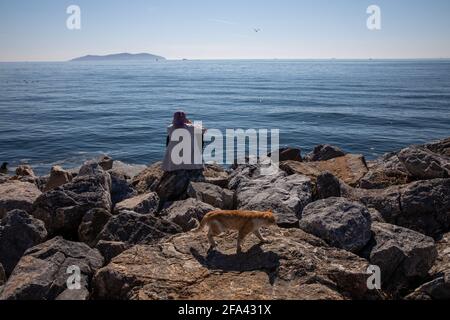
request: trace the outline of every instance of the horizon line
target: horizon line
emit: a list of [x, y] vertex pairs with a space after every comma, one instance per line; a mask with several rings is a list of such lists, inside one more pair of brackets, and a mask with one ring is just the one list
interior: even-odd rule
[[[371, 60], [429, 60], [450, 60], [450, 57], [421, 57], [413, 58], [415, 57], [399, 58], [350, 58], [329, 58], [164, 58], [166, 59], [157, 62], [172, 61], [266, 61], [270, 60], [271, 61], [275, 60], [282, 61], [290, 61], [295, 60], [299, 61], [301, 60], [305, 61], [309, 60], [324, 61], [328, 61], [339, 60], [343, 61], [356, 60], [364, 60], [362, 61]], [[155, 62], [151, 60], [147, 61], [143, 60], [120, 60], [98, 61], [71, 61], [75, 58], [68, 60], [26, 60], [6, 61], [0, 61], [0, 63], [57, 63], [70, 62], [74, 63], [87, 62], [125, 62], [129, 61], [138, 62]]]

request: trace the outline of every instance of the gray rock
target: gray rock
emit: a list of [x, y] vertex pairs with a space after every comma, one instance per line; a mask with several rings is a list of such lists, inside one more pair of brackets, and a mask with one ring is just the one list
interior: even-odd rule
[[105, 264], [108, 264], [112, 259], [131, 247], [132, 246], [123, 242], [113, 241], [107, 241], [101, 240], [97, 243], [96, 247], [100, 252], [101, 253], [105, 260]]
[[[0, 287], [2, 287], [6, 282], [7, 278], [6, 279], [6, 274], [3, 267], [1, 263], [0, 264]], [[0, 294], [1, 292], [1, 288], [0, 289]]]
[[333, 197], [326, 199], [317, 201], [310, 204], [304, 209], [300, 224], [300, 228], [307, 232], [319, 237], [331, 245], [340, 248], [353, 252], [359, 251], [367, 244], [371, 237], [371, 218], [368, 209], [360, 203], [348, 201], [347, 199]]
[[379, 266], [381, 270], [381, 274], [382, 286], [387, 290], [396, 294], [408, 288], [409, 284], [426, 277], [437, 256], [437, 250], [433, 239], [424, 235], [409, 229], [389, 224], [375, 222], [372, 226], [374, 238], [371, 244], [370, 257], [371, 264]]
[[90, 294], [90, 292], [84, 287], [83, 287], [79, 289], [67, 289], [57, 296], [55, 300], [72, 301], [82, 301], [89, 300]]
[[48, 191], [56, 188], [70, 182], [73, 178], [72, 174], [69, 172], [63, 169], [59, 166], [53, 166], [51, 169], [50, 175], [45, 185], [44, 190], [44, 191]]
[[409, 295], [408, 294], [407, 299], [416, 300], [450, 300], [450, 233], [446, 233], [437, 243], [438, 256], [432, 268], [429, 273], [432, 280], [422, 285]]
[[396, 218], [396, 224], [415, 230], [433, 237], [437, 237], [442, 234], [450, 230], [450, 179], [433, 179], [435, 180], [421, 181], [412, 183], [404, 187], [401, 192], [401, 208], [402, 214]]
[[35, 175], [33, 170], [31, 166], [27, 165], [19, 165], [16, 169], [16, 176], [21, 177], [35, 177]]
[[416, 179], [425, 179], [446, 178], [450, 176], [450, 157], [446, 157], [435, 153], [425, 148], [417, 147], [410, 147], [402, 150], [398, 155], [399, 160], [402, 162], [410, 174], [412, 176]]
[[135, 196], [135, 197], [127, 199], [115, 205], [114, 211], [116, 214], [124, 210], [133, 211], [137, 213], [144, 214], [155, 214], [158, 210], [160, 202], [159, 196], [154, 192], [147, 193]]
[[235, 200], [235, 196], [233, 191], [227, 189], [223, 189], [219, 186], [206, 183], [198, 182], [191, 182], [188, 187], [187, 192], [188, 196], [190, 197], [211, 205], [214, 207], [227, 210], [231, 210], [234, 208]]
[[53, 300], [68, 288], [67, 284], [69, 277], [75, 273], [68, 273], [70, 266], [77, 266], [81, 273], [80, 287], [89, 288], [90, 280], [96, 270], [102, 267], [104, 259], [96, 249], [92, 249], [83, 243], [72, 242], [65, 240], [60, 237], [56, 237], [46, 242], [27, 250], [25, 254], [18, 263], [0, 295], [0, 300]]
[[347, 154], [344, 152], [339, 148], [338, 147], [325, 144], [326, 145], [319, 145], [314, 148], [312, 152], [306, 155], [305, 160], [308, 161], [324, 161], [339, 157], [344, 156]]
[[[235, 172], [230, 182], [230, 187], [234, 187], [236, 192], [237, 209], [264, 211], [272, 210], [277, 220], [278, 225], [284, 227], [298, 227], [298, 221], [301, 217], [303, 209], [306, 205], [312, 201], [312, 184], [310, 178], [298, 174], [288, 175], [285, 172], [281, 171], [273, 175], [258, 175], [254, 169], [250, 166], [244, 166], [244, 171], [242, 175], [235, 176]], [[236, 172], [242, 170], [238, 168]]]
[[31, 183], [14, 180], [9, 180], [5, 182], [0, 184], [0, 219], [8, 212], [12, 210], [18, 209], [26, 211], [31, 213], [32, 206], [34, 202], [41, 194], [41, 192], [36, 185]]
[[435, 180], [418, 181], [406, 185], [390, 187], [386, 189], [374, 189], [370, 190], [353, 188], [341, 184], [341, 190], [342, 196], [352, 200], [362, 202], [368, 207], [374, 208], [380, 212], [386, 222], [414, 230], [435, 238], [450, 230], [450, 179], [433, 179]]
[[140, 245], [132, 247], [115, 258], [106, 266], [97, 272], [93, 281], [93, 299], [184, 300], [201, 300], [205, 299], [222, 300], [278, 300], [295, 299], [322, 300], [371, 299], [375, 294], [367, 288], [367, 272], [368, 262], [347, 251], [330, 247], [319, 239], [298, 229], [282, 229], [274, 227], [263, 231], [265, 236], [272, 242], [256, 246], [257, 240], [253, 235], [243, 244], [243, 254], [236, 255], [236, 237], [232, 232], [216, 238], [221, 253], [208, 254], [209, 245], [205, 234], [192, 232], [179, 234], [152, 245]]
[[106, 155], [103, 156], [99, 158], [98, 164], [102, 167], [103, 170], [107, 171], [112, 169], [113, 167], [114, 160], [110, 157]]
[[132, 187], [128, 176], [115, 170], [111, 170], [109, 171], [111, 178], [111, 196], [112, 204], [115, 205], [125, 200], [133, 197], [138, 195], [137, 191]]
[[94, 247], [97, 241], [97, 236], [103, 229], [106, 224], [112, 216], [110, 212], [104, 209], [99, 208], [95, 208], [90, 210], [83, 216], [82, 221], [79, 227], [78, 232], [79, 240], [87, 244], [92, 247]]
[[43, 222], [30, 216], [27, 212], [20, 210], [14, 210], [7, 213], [5, 217], [0, 222], [0, 262], [3, 266], [7, 275], [11, 274], [15, 266], [26, 250], [44, 241], [48, 235]]
[[341, 183], [339, 179], [329, 172], [325, 171], [318, 176], [316, 182], [316, 197], [319, 199], [325, 199], [331, 197], [341, 197]]
[[185, 199], [187, 188], [190, 182], [204, 182], [223, 186], [228, 180], [228, 175], [223, 169], [215, 165], [205, 165], [203, 170], [179, 170], [172, 172], [164, 172], [162, 169], [162, 162], [157, 162], [147, 168], [138, 175], [132, 179], [132, 186], [140, 193], [152, 192], [156, 192], [160, 198], [162, 202], [171, 201], [175, 201]]
[[168, 235], [182, 232], [181, 228], [175, 224], [163, 218], [158, 218], [151, 215], [144, 215], [129, 211], [124, 211], [112, 217], [105, 226], [97, 238], [99, 240], [124, 242], [128, 244], [147, 244], [156, 242]]
[[396, 153], [391, 153], [385, 155], [379, 159], [376, 160], [369, 165], [369, 170], [359, 182], [359, 187], [365, 189], [382, 189], [390, 187], [390, 186], [406, 184], [412, 181], [412, 177], [404, 165], [399, 159]]
[[183, 232], [189, 231], [193, 229], [198, 225], [198, 221], [201, 221], [206, 214], [211, 211], [216, 209], [212, 206], [202, 202], [196, 199], [190, 198], [188, 199], [174, 202], [169, 204], [161, 211], [160, 215], [170, 221], [176, 224], [182, 228]]
[[88, 163], [81, 168], [78, 176], [69, 183], [50, 191], [46, 192], [36, 199], [32, 211], [33, 216], [45, 222], [47, 230], [51, 236], [58, 235], [62, 235], [68, 239], [78, 239], [78, 229], [83, 217], [89, 210], [98, 208], [110, 211], [112, 206], [110, 193], [111, 187], [111, 179], [109, 174], [105, 172], [97, 163]]

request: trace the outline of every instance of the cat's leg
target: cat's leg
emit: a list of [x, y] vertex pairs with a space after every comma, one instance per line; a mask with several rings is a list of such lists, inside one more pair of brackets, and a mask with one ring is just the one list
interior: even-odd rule
[[242, 252], [242, 250], [241, 245], [244, 240], [246, 236], [252, 232], [253, 226], [252, 222], [248, 222], [250, 223], [247, 223], [240, 229], [238, 233], [237, 246], [237, 252], [238, 254]]
[[260, 240], [261, 243], [269, 243], [269, 241], [262, 236], [259, 229], [257, 229], [252, 233], [254, 233], [256, 237]]
[[209, 251], [214, 250], [217, 246], [217, 244], [214, 239], [214, 236], [217, 236], [221, 234], [222, 233], [221, 229], [222, 229], [219, 223], [213, 222], [212, 221], [209, 225], [208, 238], [210, 245]]

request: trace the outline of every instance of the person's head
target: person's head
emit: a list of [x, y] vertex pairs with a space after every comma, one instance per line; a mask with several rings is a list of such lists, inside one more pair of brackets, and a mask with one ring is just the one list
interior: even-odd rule
[[188, 120], [184, 111], [178, 111], [174, 113], [173, 120], [172, 124], [176, 127], [178, 128], [183, 127], [187, 122], [188, 124]]

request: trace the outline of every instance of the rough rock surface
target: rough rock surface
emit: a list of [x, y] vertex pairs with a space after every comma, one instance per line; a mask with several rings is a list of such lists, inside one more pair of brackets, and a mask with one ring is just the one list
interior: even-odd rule
[[350, 188], [347, 186], [341, 186], [342, 196], [362, 203], [379, 211], [387, 222], [408, 228], [433, 237], [437, 237], [442, 234], [450, 230], [450, 179], [432, 179], [434, 180], [419, 181], [401, 186], [395, 186], [385, 189], [376, 189], [370, 190]]
[[89, 300], [90, 294], [90, 293], [86, 287], [83, 287], [79, 289], [67, 289], [60, 294], [54, 299], [56, 300], [73, 301], [80, 301]]
[[318, 176], [316, 182], [316, 199], [325, 199], [331, 197], [341, 197], [341, 184], [338, 178], [337, 178], [329, 172], [325, 171]]
[[389, 187], [394, 185], [398, 185], [405, 184], [411, 182], [412, 178], [403, 163], [399, 159], [396, 153], [391, 153], [385, 155], [379, 159], [376, 160], [369, 165], [369, 170], [363, 178], [359, 181], [359, 187], [366, 189], [381, 189]]
[[123, 242], [115, 241], [107, 241], [101, 240], [97, 243], [96, 247], [105, 259], [105, 264], [107, 264], [115, 257], [124, 251], [130, 248], [132, 246]]
[[110, 212], [104, 209], [100, 208], [90, 209], [83, 217], [80, 225], [78, 230], [78, 234], [79, 240], [87, 244], [92, 247], [96, 244], [98, 235], [103, 229], [106, 224], [112, 216]]
[[110, 170], [109, 173], [111, 177], [111, 200], [113, 205], [114, 205], [120, 202], [138, 195], [137, 191], [132, 187], [129, 180], [130, 178], [125, 174], [115, 170]]
[[6, 274], [3, 267], [1, 263], [0, 264], [0, 294], [2, 290], [1, 286], [2, 287], [6, 282], [7, 278], [6, 279]]
[[53, 166], [51, 169], [50, 175], [48, 180], [44, 188], [44, 191], [48, 191], [56, 188], [70, 182], [71, 181], [73, 177], [71, 173], [63, 169], [59, 166]]
[[103, 265], [103, 258], [98, 250], [89, 248], [86, 244], [68, 241], [57, 237], [27, 250], [25, 254], [18, 263], [0, 295], [0, 300], [53, 300], [67, 288], [67, 280], [70, 275], [67, 272], [69, 266], [79, 266], [81, 273], [81, 280], [80, 285], [85, 288], [89, 287], [90, 280], [95, 271]]
[[20, 176], [35, 177], [34, 171], [33, 170], [31, 166], [27, 165], [19, 165], [16, 169], [16, 176]]
[[369, 211], [364, 205], [341, 198], [333, 197], [317, 201], [310, 204], [304, 209], [300, 223], [300, 228], [307, 232], [319, 237], [331, 245], [340, 248], [353, 252], [357, 252], [365, 246], [371, 238], [371, 217]]
[[206, 254], [209, 246], [204, 233], [186, 233], [172, 237], [165, 241], [154, 245], [132, 247], [115, 258], [108, 265], [97, 272], [93, 281], [93, 294], [96, 299], [134, 299], [138, 300], [157, 299], [214, 299], [218, 300], [253, 299], [326, 299], [371, 298], [373, 294], [366, 288], [368, 262], [346, 251], [327, 246], [323, 241], [298, 229], [285, 229], [273, 228], [263, 233], [273, 241], [269, 244], [255, 245], [258, 241], [252, 235], [245, 241], [243, 254], [235, 255], [235, 235], [225, 235], [218, 238], [218, 251]]
[[408, 299], [423, 300], [450, 300], [450, 233], [446, 233], [437, 243], [438, 256], [430, 272], [431, 278], [432, 280], [422, 285], [407, 297]]
[[124, 211], [112, 217], [105, 226], [98, 236], [97, 240], [126, 242], [128, 244], [148, 244], [156, 242], [168, 235], [178, 233], [182, 231], [180, 227], [171, 222], [170, 222], [163, 218], [155, 217], [151, 215], [144, 215], [129, 211]]
[[425, 148], [417, 147], [410, 147], [402, 150], [398, 155], [399, 160], [402, 162], [412, 177], [419, 180], [442, 178], [446, 178], [450, 176], [450, 157], [446, 157], [435, 153]]
[[194, 198], [203, 202], [211, 205], [214, 207], [222, 209], [230, 210], [234, 208], [235, 200], [235, 195], [233, 191], [226, 189], [224, 189], [216, 185], [206, 183], [198, 182], [191, 182], [188, 187], [187, 191], [188, 197]]
[[151, 191], [157, 192], [162, 201], [174, 201], [179, 200], [186, 196], [186, 191], [190, 182], [206, 182], [224, 187], [228, 181], [228, 175], [223, 169], [216, 165], [205, 165], [204, 170], [180, 170], [173, 172], [164, 172], [162, 169], [162, 162], [157, 162], [144, 170], [132, 180], [132, 184], [140, 194]]
[[47, 230], [51, 236], [58, 235], [62, 235], [69, 239], [76, 239], [78, 236], [78, 229], [83, 217], [89, 210], [98, 208], [110, 211], [112, 206], [110, 193], [111, 187], [111, 179], [109, 174], [103, 171], [97, 163], [88, 163], [81, 168], [78, 176], [69, 183], [56, 189], [44, 193], [35, 201], [32, 211], [33, 216], [45, 222]]
[[408, 288], [409, 283], [425, 278], [433, 264], [437, 256], [437, 250], [433, 239], [412, 230], [389, 224], [374, 222], [372, 228], [374, 236], [373, 241], [369, 244], [370, 250], [370, 262], [380, 267], [381, 273], [382, 286], [387, 290], [397, 293]]
[[238, 169], [232, 176], [230, 183], [230, 188], [235, 188], [237, 205], [238, 209], [265, 211], [272, 210], [277, 220], [277, 225], [285, 227], [298, 227], [298, 221], [301, 217], [302, 212], [305, 206], [312, 201], [312, 184], [310, 178], [298, 174], [288, 175], [281, 171], [273, 175], [259, 175], [252, 171], [251, 167], [245, 167], [242, 169]]
[[[286, 148], [282, 148], [277, 151], [278, 153], [278, 159], [280, 162], [283, 161], [290, 161], [288, 160], [302, 162], [303, 160], [301, 154], [301, 149], [297, 148], [292, 148], [288, 147]], [[268, 157], [269, 157], [273, 156], [269, 152]]]
[[288, 161], [280, 163], [280, 168], [290, 174], [298, 174], [305, 175], [315, 180], [323, 172], [327, 171], [346, 183], [352, 186], [356, 186], [359, 182], [366, 174], [368, 171], [364, 157], [360, 155], [356, 155], [348, 154], [348, 155], [325, 161], [309, 162], [302, 162]]
[[330, 145], [324, 144], [326, 145], [319, 145], [314, 148], [313, 151], [306, 155], [305, 160], [308, 161], [324, 161], [339, 157], [345, 156], [345, 152], [343, 151], [338, 147]]
[[124, 210], [133, 211], [137, 213], [144, 214], [155, 214], [158, 210], [160, 202], [158, 195], [154, 191], [153, 192], [143, 194], [124, 200], [121, 202], [116, 204], [115, 209], [114, 207], [114, 212], [117, 213]]
[[176, 224], [182, 228], [183, 232], [189, 231], [194, 229], [207, 213], [216, 209], [212, 206], [208, 204], [202, 202], [196, 199], [190, 198], [188, 199], [174, 202], [169, 204], [161, 211], [160, 215], [166, 219]]
[[36, 199], [41, 195], [41, 191], [37, 187], [36, 185], [31, 183], [14, 180], [10, 180], [0, 184], [0, 219], [8, 212], [15, 209], [18, 209], [30, 212], [33, 204]]
[[27, 249], [45, 241], [47, 233], [43, 222], [30, 216], [27, 212], [20, 210], [14, 210], [7, 213], [4, 218], [0, 220], [0, 262], [3, 266], [7, 275], [10, 275], [19, 260]]

